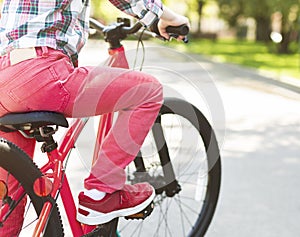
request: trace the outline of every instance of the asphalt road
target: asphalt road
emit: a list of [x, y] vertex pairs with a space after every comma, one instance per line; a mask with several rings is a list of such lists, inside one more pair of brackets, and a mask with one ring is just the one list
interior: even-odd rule
[[[300, 236], [300, 227], [298, 223], [300, 216], [300, 193], [298, 187], [300, 183], [300, 104], [300, 95], [283, 87], [289, 87], [259, 75], [256, 72], [229, 65], [206, 62], [211, 68], [211, 72], [218, 86], [224, 105], [226, 117], [226, 134], [224, 144], [222, 148], [223, 162], [223, 177], [221, 197], [215, 218], [207, 235], [211, 237], [215, 236], [270, 237], [282, 236], [287, 237]], [[289, 88], [297, 91], [299, 88]]]
[[[147, 65], [146, 71], [151, 72], [164, 84], [166, 95], [174, 95], [184, 98], [197, 105], [207, 116], [217, 131], [217, 135], [221, 148], [223, 170], [220, 200], [215, 216], [206, 237], [275, 237], [280, 236], [289, 237], [300, 236], [300, 136], [300, 94], [284, 87], [279, 83], [269, 79], [254, 71], [232, 65], [214, 62], [198, 56], [187, 55], [168, 49], [146, 43], [146, 52], [145, 65]], [[104, 50], [106, 46], [102, 43], [91, 41], [81, 55], [81, 65], [97, 65], [107, 57]], [[88, 166], [85, 162], [81, 164], [72, 164], [73, 168], [71, 180], [86, 177]], [[127, 54], [133, 63], [134, 50], [128, 50]], [[82, 182], [75, 184], [74, 189], [79, 190], [82, 186]], [[133, 49], [136, 45], [130, 42], [129, 49]], [[83, 138], [83, 143], [87, 146], [93, 146], [86, 143]], [[137, 66], [142, 61], [138, 59]]]

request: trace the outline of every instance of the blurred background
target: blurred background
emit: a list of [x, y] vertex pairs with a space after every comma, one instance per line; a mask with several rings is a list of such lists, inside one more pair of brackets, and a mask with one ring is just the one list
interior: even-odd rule
[[[167, 0], [163, 3], [177, 12], [189, 17], [192, 24], [192, 35], [193, 39], [190, 44], [186, 47], [179, 45], [182, 50], [199, 54], [209, 55], [219, 60], [243, 65], [249, 67], [265, 70], [274, 77], [295, 77], [300, 78], [300, 39], [299, 35], [300, 27], [300, 19], [299, 12], [300, 4], [299, 0], [254, 0], [250, 1], [244, 0], [179, 0], [175, 1]], [[117, 15], [123, 15], [111, 5], [109, 1], [100, 0], [96, 0], [92, 2], [92, 16], [106, 23], [113, 22]]]
[[[192, 35], [193, 39], [187, 47], [180, 45], [181, 49], [190, 52], [211, 56], [220, 61], [235, 63], [249, 67], [260, 69], [272, 74], [272, 77], [285, 77], [300, 78], [300, 58], [299, 54], [300, 50], [300, 18], [299, 14], [300, 0], [253, 0], [249, 1], [245, 0], [164, 0], [164, 4], [177, 12], [189, 17], [192, 24]], [[91, 16], [105, 23], [113, 22], [117, 16], [126, 16], [114, 7], [109, 1], [99, 0], [90, 1], [92, 6]]]

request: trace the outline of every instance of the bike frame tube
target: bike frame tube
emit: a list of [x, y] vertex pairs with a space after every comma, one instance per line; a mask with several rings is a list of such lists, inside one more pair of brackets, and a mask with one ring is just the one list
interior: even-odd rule
[[72, 233], [74, 237], [79, 237], [83, 235], [84, 234], [84, 230], [83, 225], [76, 220], [76, 214], [77, 212], [75, 202], [73, 197], [71, 191], [67, 177], [65, 175], [63, 182], [63, 184], [60, 191], [61, 193], [61, 197], [70, 226]]
[[92, 163], [93, 165], [96, 161], [97, 160], [100, 149], [100, 147], [105, 137], [108, 133], [112, 125], [113, 118], [113, 114], [111, 113], [100, 116], [97, 135], [96, 142], [94, 150], [93, 159]]
[[[113, 120], [113, 113], [107, 113], [109, 114], [102, 115], [99, 122], [96, 143], [94, 151], [93, 162], [93, 163], [97, 160], [101, 145], [106, 135], [107, 135], [111, 128]], [[113, 67], [115, 67], [129, 69], [129, 67], [127, 59], [125, 54], [125, 50], [123, 46], [119, 48], [113, 49], [109, 49], [108, 53], [109, 53], [110, 57], [108, 62], [108, 66]]]
[[88, 121], [88, 118], [81, 118], [79, 119], [74, 119], [72, 124], [63, 137], [63, 140], [61, 144], [58, 148], [59, 153], [61, 153], [61, 156], [65, 158], [70, 151], [74, 146], [77, 139], [85, 125]]
[[50, 215], [51, 213], [52, 205], [49, 201], [45, 203], [40, 214], [40, 218], [39, 218], [33, 234], [32, 237], [38, 237], [42, 236], [43, 233], [46, 225], [48, 221]]

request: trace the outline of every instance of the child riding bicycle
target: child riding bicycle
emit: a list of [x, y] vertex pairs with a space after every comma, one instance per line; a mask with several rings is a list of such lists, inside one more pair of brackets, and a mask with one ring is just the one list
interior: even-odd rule
[[[132, 185], [125, 184], [125, 173], [124, 168], [134, 159], [155, 119], [162, 104], [162, 87], [156, 79], [144, 73], [117, 68], [105, 67], [78, 67], [78, 54], [86, 41], [88, 33], [89, 9], [89, 0], [62, 0], [58, 1], [50, 0], [42, 1], [30, 0], [4, 0], [0, 24], [0, 116], [15, 112], [38, 111], [54, 111], [62, 113], [67, 117], [82, 117], [93, 116], [118, 111], [119, 115], [112, 129], [103, 142], [101, 149], [88, 177], [84, 181], [84, 191], [79, 194], [79, 205], [77, 219], [82, 223], [91, 225], [105, 223], [116, 217], [128, 215], [128, 211], [141, 211], [154, 199], [154, 190], [149, 184], [143, 183]], [[158, 27], [160, 34], [166, 38], [170, 38], [165, 30], [167, 26], [189, 25], [188, 19], [163, 6], [160, 0], [130, 1], [111, 0], [112, 4], [124, 12], [139, 19], [145, 26], [149, 26], [159, 18]], [[25, 198], [18, 206], [0, 230], [0, 236], [16, 236], [22, 226], [24, 209], [26, 203]], [[6, 133], [0, 132], [0, 136], [15, 143], [32, 158], [36, 141], [24, 137], [18, 132]], [[0, 176], [6, 176], [2, 170]], [[17, 182], [12, 179], [10, 183]], [[183, 35], [178, 37], [183, 40]]]

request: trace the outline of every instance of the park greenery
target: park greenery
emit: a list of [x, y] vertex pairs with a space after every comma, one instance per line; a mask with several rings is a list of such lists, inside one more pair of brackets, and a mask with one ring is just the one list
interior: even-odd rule
[[214, 41], [203, 39], [196, 39], [192, 38], [187, 46], [181, 43], [175, 42], [171, 45], [178, 50], [196, 55], [204, 55], [215, 61], [241, 65], [250, 68], [258, 70], [264, 75], [279, 79], [286, 78], [296, 78], [300, 79], [300, 54], [285, 54], [271, 53], [277, 50], [272, 43], [267, 44], [263, 42], [245, 41], [230, 39], [221, 39]]
[[234, 27], [239, 26], [239, 21], [241, 18], [250, 17], [254, 19], [256, 23], [256, 41], [269, 41], [270, 37], [272, 23], [272, 19], [277, 15], [280, 19], [280, 32], [283, 38], [278, 48], [278, 53], [287, 53], [290, 51], [289, 47], [292, 42], [297, 40], [297, 37], [299, 37], [300, 23], [300, 18], [299, 14], [300, 8], [300, 0], [250, 0], [252, 1], [244, 0], [216, 0], [220, 7], [220, 16], [227, 21], [230, 25]]
[[[277, 52], [280, 53], [294, 53], [296, 52], [291, 50], [291, 45], [299, 39], [300, 23], [300, 0], [236, 0], [179, 0], [175, 2], [170, 0], [165, 0], [164, 3], [172, 8], [176, 11], [189, 16], [194, 21], [198, 22], [196, 31], [199, 36], [201, 36], [201, 19], [215, 13], [209, 12], [209, 6], [213, 4], [218, 6], [219, 17], [223, 19], [231, 28], [236, 29], [237, 32], [245, 27], [245, 19], [252, 18], [256, 24], [256, 35], [255, 40], [258, 42], [269, 42], [272, 29], [272, 25], [274, 22], [274, 17], [278, 17], [280, 24], [279, 30], [282, 38], [278, 45]], [[115, 14], [113, 9], [108, 1], [100, 0], [93, 0], [92, 5], [93, 13], [95, 17], [110, 21]]]
[[[269, 71], [280, 77], [284, 75], [292, 77], [300, 78], [300, 38], [299, 34], [300, 30], [300, 0], [206, 0], [179, 0], [175, 2], [170, 0], [165, 0], [164, 3], [172, 9], [188, 16], [194, 22], [196, 22], [196, 28], [193, 29], [193, 37], [188, 46], [178, 44], [174, 47], [179, 47], [185, 51], [200, 54], [208, 55], [218, 60], [234, 63], [263, 70]], [[201, 31], [201, 20], [204, 18], [209, 18], [211, 14], [216, 15], [226, 23], [228, 28], [236, 30], [236, 39], [227, 40], [219, 38], [209, 37], [213, 40], [203, 40], [208, 35]], [[103, 19], [107, 21], [113, 21], [115, 15], [112, 11], [118, 15], [119, 13], [111, 7], [107, 1], [99, 0], [93, 2], [93, 6], [95, 17]], [[250, 41], [245, 39], [241, 40], [239, 33], [245, 29], [245, 21], [250, 18], [253, 19], [256, 25], [255, 38]], [[275, 17], [280, 25], [275, 29], [283, 39], [275, 43], [271, 41], [271, 36]]]

